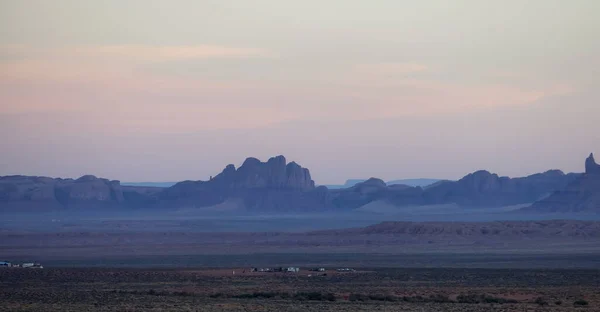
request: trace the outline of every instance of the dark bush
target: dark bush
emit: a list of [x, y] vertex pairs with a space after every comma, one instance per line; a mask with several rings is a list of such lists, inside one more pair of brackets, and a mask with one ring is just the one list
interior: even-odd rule
[[336, 296], [332, 293], [327, 293], [324, 297], [325, 300], [330, 301], [336, 301]]
[[430, 296], [429, 300], [434, 302], [437, 303], [453, 303], [454, 301], [450, 299], [447, 295], [440, 294], [436, 294], [434, 295], [430, 295]]
[[381, 294], [377, 294], [375, 295], [369, 295], [369, 300], [382, 301], [386, 301], [386, 296]]
[[402, 299], [403, 301], [408, 302], [425, 302], [426, 300], [422, 296], [418, 295], [416, 296], [403, 296]]
[[276, 297], [285, 297], [285, 298], [289, 297], [289, 294], [285, 293], [269, 292], [255, 292], [251, 294], [247, 293], [248, 294], [242, 294], [233, 296], [234, 298], [243, 299], [261, 298], [268, 299]]
[[549, 304], [548, 303], [544, 298], [540, 297], [539, 297], [533, 302], [541, 306], [545, 306]]
[[[265, 299], [278, 298], [285, 299], [292, 298], [298, 300], [325, 301], [334, 301], [337, 299], [333, 293], [328, 293], [324, 294], [319, 292], [300, 292], [293, 295], [293, 296], [288, 293], [284, 292], [255, 292], [253, 293], [248, 293], [231, 296], [232, 298], [241, 299]], [[227, 296], [221, 293], [220, 293], [210, 295], [211, 298], [226, 298]]]
[[556, 306], [557, 305], [562, 305], [563, 302], [560, 300], [558, 300], [554, 302]]
[[393, 302], [397, 301], [397, 298], [395, 296], [387, 295], [386, 298], [385, 302], [386, 301]]
[[481, 301], [481, 296], [475, 295], [469, 294], [471, 295], [466, 295], [460, 294], [462, 295], [457, 296], [457, 302], [462, 303], [473, 304], [480, 303]]
[[292, 296], [288, 293], [284, 292], [279, 294], [280, 298], [285, 299], [289, 298]]
[[587, 306], [589, 304], [586, 300], [580, 299], [582, 300], [578, 300], [573, 303], [576, 306]]
[[301, 300], [311, 300], [318, 301], [323, 300], [323, 295], [319, 292], [310, 292], [304, 293], [297, 293], [295, 296], [296, 299]]
[[473, 304], [484, 303], [497, 304], [514, 303], [518, 303], [518, 301], [513, 299], [500, 298], [500, 297], [487, 296], [483, 294], [471, 294], [467, 295], [459, 295], [457, 298], [457, 302], [462, 303]]
[[513, 299], [509, 299], [503, 298], [498, 297], [484, 296], [483, 302], [488, 303], [495, 303], [499, 304], [512, 303], [518, 303], [518, 301]]
[[318, 292], [301, 292], [294, 295], [294, 299], [299, 300], [323, 301], [335, 301], [336, 299], [335, 295], [332, 293], [325, 293], [325, 294]]
[[349, 299], [351, 301], [365, 301], [369, 300], [369, 297], [365, 295], [359, 294], [358, 294], [352, 293], [354, 294], [350, 294]]
[[254, 294], [253, 292], [253, 297], [256, 298], [265, 298], [267, 299], [272, 298], [277, 296], [277, 293], [271, 292], [255, 292]]

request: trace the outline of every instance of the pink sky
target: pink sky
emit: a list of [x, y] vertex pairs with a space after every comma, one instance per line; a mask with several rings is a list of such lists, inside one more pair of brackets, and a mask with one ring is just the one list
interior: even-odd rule
[[[600, 70], [600, 25], [592, 13], [596, 1], [563, 2], [559, 1], [508, 1], [501, 6], [489, 3], [431, 1], [424, 5], [385, 0], [380, 4], [307, 1], [301, 5], [265, 0], [224, 4], [216, 1], [145, 2], [141, 1], [89, 3], [61, 0], [51, 3], [40, 1], [5, 1], [0, 4], [0, 140], [3, 156], [0, 160], [0, 174], [25, 174], [75, 177], [87, 173], [128, 181], [165, 181], [208, 178], [230, 162], [238, 165], [248, 156], [266, 157], [281, 154], [310, 168], [318, 183], [337, 183], [349, 178], [376, 176], [386, 179], [426, 177], [454, 179], [474, 170], [485, 168], [506, 175], [517, 176], [554, 168], [580, 172], [582, 159], [600, 146], [598, 80], [594, 74]], [[162, 23], [166, 11], [172, 23]]]

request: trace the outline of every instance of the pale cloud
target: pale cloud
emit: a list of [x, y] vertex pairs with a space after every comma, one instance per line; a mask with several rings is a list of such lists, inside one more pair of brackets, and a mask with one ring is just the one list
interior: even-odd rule
[[181, 133], [212, 129], [261, 127], [293, 118], [289, 112], [258, 105], [243, 105], [249, 98], [256, 98], [256, 83], [234, 79], [217, 81], [200, 77], [181, 77], [156, 73], [145, 69], [144, 65], [153, 62], [254, 57], [267, 57], [267, 53], [259, 49], [244, 49], [210, 46], [190, 46], [186, 47], [168, 46], [159, 47], [141, 46], [104, 46], [98, 47], [80, 46], [40, 48], [18, 45], [2, 46], [0, 65], [0, 115], [11, 116], [23, 121], [32, 120], [30, 128], [59, 133], [61, 127], [57, 126], [44, 130], [39, 125], [47, 118], [54, 120], [57, 125], [68, 123], [74, 126], [113, 135], [126, 132], [141, 133]]
[[73, 82], [84, 83], [111, 84], [137, 88], [168, 88], [177, 89], [196, 88], [200, 85], [215, 88], [230, 87], [224, 83], [210, 82], [200, 78], [188, 79], [182, 79], [175, 77], [162, 77], [144, 69], [146, 65], [158, 62], [171, 62], [193, 60], [205, 60], [236, 58], [254, 58], [273, 57], [272, 53], [263, 49], [255, 48], [241, 48], [207, 45], [181, 46], [121, 45], [107, 45], [99, 46], [81, 45], [54, 47], [39, 47], [13, 44], [0, 46], [0, 79], [4, 80]]
[[171, 61], [197, 59], [242, 58], [255, 58], [274, 57], [274, 52], [259, 48], [233, 47], [213, 45], [138, 45], [134, 44], [120, 45], [72, 45], [48, 47], [38, 47], [14, 44], [0, 45], [0, 55], [18, 55], [28, 58], [32, 58], [41, 57], [45, 59], [54, 59], [58, 58], [69, 59], [87, 58], [92, 59], [124, 60], [129, 61], [135, 60], [140, 61]]
[[[348, 101], [336, 109], [325, 110], [327, 118], [366, 119], [388, 118], [411, 115], [443, 114], [468, 111], [474, 109], [530, 105], [546, 98], [574, 93], [578, 89], [566, 82], [552, 82], [533, 84], [522, 84], [503, 81], [461, 81], [442, 79], [449, 74], [446, 70], [415, 62], [393, 63], [363, 64], [351, 66], [345, 71], [322, 78], [318, 81], [333, 93], [346, 95]], [[516, 72], [512, 75], [525, 76]]]
[[294, 120], [359, 120], [400, 117], [410, 115], [444, 114], [479, 108], [525, 105], [539, 101], [546, 97], [573, 92], [571, 85], [557, 83], [538, 86], [518, 86], [505, 83], [445, 81], [438, 77], [445, 75], [444, 69], [415, 61], [348, 64], [345, 70], [307, 67], [305, 71], [288, 73], [290, 79], [281, 79], [280, 69], [276, 65], [267, 63], [260, 75], [261, 79], [243, 78], [234, 71], [219, 79], [212, 79], [199, 70], [196, 74], [183, 76], [155, 71], [145, 66], [158, 62], [199, 61], [209, 60], [218, 64], [218, 59], [243, 58], [267, 58], [267, 62], [274, 60], [274, 54], [261, 49], [208, 46], [159, 46], [133, 45], [77, 46], [42, 48], [15, 45], [2, 47], [3, 55], [13, 56], [0, 63], [0, 113], [31, 113], [53, 111], [73, 111], [89, 114], [88, 125], [96, 125], [91, 120], [109, 111], [113, 114], [110, 127], [122, 131], [154, 131], [181, 132], [208, 129], [265, 127], [277, 123]]
[[206, 45], [182, 46], [161, 46], [139, 45], [109, 45], [107, 46], [93, 46], [75, 47], [72, 51], [76, 54], [93, 57], [97, 57], [120, 58], [128, 60], [136, 60], [152, 62], [203, 59], [234, 58], [254, 58], [273, 57], [272, 53], [263, 49], [253, 48], [240, 48]]
[[180, 90], [193, 88], [200, 89], [231, 89], [231, 83], [210, 81], [197, 77], [193, 79], [184, 79], [176, 77], [162, 77], [144, 69], [147, 65], [158, 62], [170, 62], [190, 60], [266, 57], [270, 57], [270, 53], [262, 49], [252, 48], [237, 48], [207, 45], [185, 46], [112, 45], [96, 46], [83, 45], [55, 47], [37, 47], [21, 45], [2, 45], [0, 49], [0, 78], [3, 82], [14, 81], [37, 83], [42, 82], [54, 82], [84, 84], [95, 84], [100, 87], [112, 86], [119, 89], [155, 90], [162, 89]]
[[[116, 100], [109, 100], [105, 103], [98, 103], [97, 99], [109, 96], [120, 97], [115, 101], [127, 103], [118, 106], [144, 107], [145, 103], [135, 103], [133, 99], [149, 102], [145, 97], [153, 95], [158, 97], [173, 96], [193, 98], [195, 96], [201, 106], [207, 106], [201, 100], [208, 97], [214, 99], [220, 94], [250, 90], [254, 87], [253, 83], [234, 79], [226, 81], [216, 81], [200, 77], [180, 77], [169, 75], [161, 75], [145, 69], [145, 65], [155, 62], [165, 62], [189, 60], [265, 57], [270, 55], [266, 50], [251, 48], [237, 48], [205, 45], [185, 46], [112, 45], [98, 46], [86, 46], [40, 47], [21, 45], [2, 45], [0, 52], [0, 113], [24, 113], [69, 110], [100, 110]], [[176, 105], [178, 103], [165, 103], [165, 107]]]
[[355, 66], [354, 70], [357, 74], [380, 75], [388, 76], [391, 75], [403, 75], [426, 72], [431, 69], [429, 67], [423, 64], [415, 63], [376, 63], [372, 64], [360, 64]]

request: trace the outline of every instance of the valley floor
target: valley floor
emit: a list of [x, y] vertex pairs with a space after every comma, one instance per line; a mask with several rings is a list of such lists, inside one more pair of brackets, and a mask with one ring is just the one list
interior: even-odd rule
[[162, 269], [56, 268], [38, 270], [10, 268], [0, 270], [0, 311], [304, 311], [493, 311], [600, 311], [600, 270], [560, 270], [454, 269], [417, 268], [411, 269], [362, 269], [349, 273], [340, 273], [330, 268], [325, 272], [310, 272], [305, 269], [297, 273], [251, 273], [248, 268], [190, 269], [166, 270]]

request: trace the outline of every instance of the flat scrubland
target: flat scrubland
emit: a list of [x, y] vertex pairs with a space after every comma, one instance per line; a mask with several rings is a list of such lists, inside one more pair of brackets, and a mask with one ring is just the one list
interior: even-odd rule
[[[275, 262], [302, 265], [325, 265], [330, 262], [338, 265], [394, 267], [417, 266], [442, 267], [454, 266], [479, 267], [484, 263], [486, 267], [501, 268], [521, 266], [523, 262], [530, 262], [526, 267], [600, 267], [600, 222], [559, 220], [550, 221], [492, 222], [387, 222], [361, 228], [305, 232], [201, 232], [184, 230], [188, 228], [202, 228], [195, 223], [191, 226], [185, 221], [177, 221], [183, 224], [179, 229], [172, 221], [158, 222], [132, 221], [123, 223], [103, 222], [96, 228], [86, 229], [63, 224], [60, 231], [48, 232], [42, 226], [38, 231], [4, 228], [0, 224], [0, 254], [3, 259], [14, 261], [34, 260], [52, 265], [71, 266], [107, 266], [107, 262], [133, 266], [136, 262], [143, 262], [142, 266], [226, 266], [230, 267], [256, 265], [262, 262], [269, 266], [277, 263], [268, 263], [274, 256], [254, 258], [253, 254], [294, 254], [284, 261]], [[328, 254], [316, 258], [315, 254]], [[335, 258], [333, 263], [326, 258]]]
[[398, 268], [394, 269], [374, 268], [362, 268], [350, 273], [339, 273], [331, 269], [324, 272], [311, 272], [305, 269], [297, 273], [253, 273], [246, 267], [211, 269], [128, 269], [106, 268], [54, 268], [38, 270], [9, 268], [0, 270], [0, 311], [557, 311], [600, 311], [600, 270], [498, 269]]

